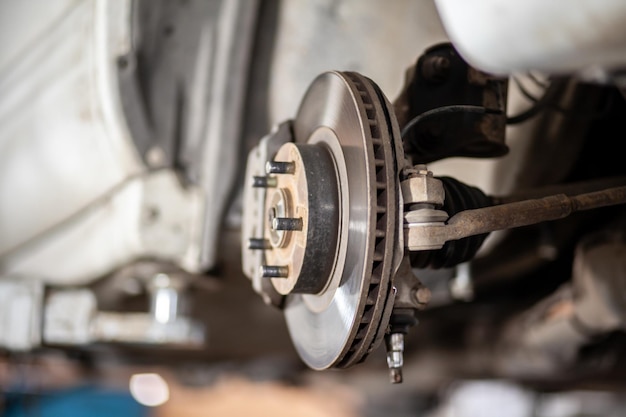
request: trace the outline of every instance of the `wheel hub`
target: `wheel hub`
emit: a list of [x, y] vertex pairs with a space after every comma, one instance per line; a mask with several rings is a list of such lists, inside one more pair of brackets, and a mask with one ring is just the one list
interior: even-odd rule
[[[325, 288], [336, 256], [336, 250], [338, 219], [338, 191], [337, 178], [331, 155], [323, 145], [299, 145], [288, 143], [280, 148], [273, 161], [269, 161], [266, 171], [276, 186], [268, 191], [266, 199], [267, 220], [265, 224], [265, 236], [272, 248], [266, 252], [266, 270], [268, 266], [283, 268], [283, 276], [270, 277], [274, 288], [281, 294], [317, 294]], [[279, 167], [284, 169], [272, 169]]]
[[[274, 152], [258, 152], [248, 165], [250, 173], [259, 172], [259, 163], [266, 162], [263, 193], [255, 195], [259, 203], [245, 205], [244, 220], [254, 217], [244, 229], [244, 233], [263, 231], [262, 256], [253, 257], [244, 249], [244, 264], [260, 262], [259, 273], [252, 277], [257, 289], [269, 278], [274, 292], [284, 296], [284, 314], [293, 343], [303, 361], [311, 368], [348, 367], [362, 361], [382, 340], [389, 321], [395, 293], [392, 278], [402, 258], [401, 209], [399, 205], [399, 160], [404, 160], [399, 131], [392, 107], [380, 90], [371, 80], [357, 73], [327, 72], [316, 78], [309, 88], [292, 123], [291, 137]], [[252, 215], [262, 203], [262, 221]], [[258, 240], [259, 236], [246, 236]]]

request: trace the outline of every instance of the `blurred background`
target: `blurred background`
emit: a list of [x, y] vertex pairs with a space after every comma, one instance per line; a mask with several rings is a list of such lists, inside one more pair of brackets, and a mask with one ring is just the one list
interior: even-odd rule
[[[433, 275], [421, 270], [434, 298], [407, 342], [403, 384], [389, 384], [384, 346], [372, 353], [366, 362], [345, 370], [312, 371], [303, 364], [293, 346], [281, 311], [265, 304], [241, 269], [242, 190], [247, 154], [275, 125], [294, 117], [306, 89], [317, 75], [327, 70], [358, 71], [375, 81], [391, 102], [401, 95], [410, 69], [425, 50], [458, 34], [445, 29], [441, 17], [451, 2], [390, 0], [0, 0], [0, 414], [7, 417], [38, 416], [335, 416], [339, 417], [412, 416], [438, 417], [521, 416], [549, 417], [626, 416], [624, 314], [588, 346], [568, 333], [555, 345], [557, 360], [520, 353], [500, 357], [494, 349], [505, 321], [556, 291], [570, 279], [577, 239], [605, 227], [623, 231], [623, 208], [607, 209], [548, 227], [527, 228], [518, 234], [494, 233], [487, 239], [474, 269], [475, 281], [468, 280], [468, 264]], [[511, 63], [507, 111], [514, 115], [533, 108], [528, 118], [506, 127], [507, 156], [485, 159], [454, 157], [428, 164], [431, 171], [461, 179], [494, 196], [566, 181], [623, 175], [623, 73], [590, 64], [624, 62], [624, 42], [617, 43], [617, 60], [598, 53], [587, 62], [566, 61], [579, 51], [549, 32], [561, 48], [550, 64], [533, 72]], [[571, 33], [603, 27], [620, 40], [624, 29], [600, 24], [609, 12], [595, 14], [600, 23], [589, 27], [579, 18]], [[477, 32], [494, 18], [478, 7], [469, 15]], [[624, 8], [608, 0], [595, 5], [625, 17]], [[571, 349], [585, 348], [583, 359], [569, 361]], [[548, 81], [559, 74], [557, 98]], [[552, 103], [535, 99], [548, 90], [552, 92]], [[623, 279], [623, 260], [610, 266]], [[575, 112], [554, 111], [564, 104], [577, 106]], [[516, 36], [514, 29], [503, 35], [503, 44]], [[549, 7], [546, 16], [560, 12]]]

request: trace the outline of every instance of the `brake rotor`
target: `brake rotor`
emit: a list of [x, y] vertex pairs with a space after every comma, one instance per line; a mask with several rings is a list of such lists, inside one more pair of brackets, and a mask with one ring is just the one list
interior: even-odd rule
[[[321, 237], [326, 255], [309, 257], [301, 250], [302, 257], [284, 271], [284, 276], [272, 278], [275, 288], [287, 296], [284, 311], [290, 335], [301, 358], [311, 368], [347, 367], [360, 362], [380, 343], [386, 330], [393, 303], [392, 277], [399, 263], [402, 242], [399, 230], [400, 209], [398, 191], [398, 161], [402, 151], [398, 126], [391, 106], [376, 84], [358, 73], [346, 72], [327, 72], [316, 78], [305, 95], [292, 126], [296, 149], [278, 151], [277, 159], [293, 160], [300, 158], [304, 167], [316, 164], [316, 159], [307, 160], [304, 151], [310, 148], [323, 149], [330, 158], [332, 173], [308, 176], [309, 196], [298, 197], [316, 206], [304, 210], [304, 222], [296, 239], [304, 239], [317, 228], [329, 228], [324, 218], [330, 218], [333, 236]], [[299, 279], [293, 271], [310, 268], [312, 264], [321, 264], [322, 275], [316, 283], [314, 291], [294, 291]], [[331, 207], [336, 216], [333, 222], [328, 213], [315, 217], [315, 212], [322, 211]], [[326, 197], [324, 205], [317, 202], [321, 194], [326, 195], [336, 194], [336, 198]], [[281, 252], [290, 245], [302, 245], [294, 240], [291, 244], [282, 243]], [[271, 257], [279, 256], [281, 251], [265, 252]], [[266, 228], [266, 237], [273, 232]], [[266, 198], [277, 200], [280, 196]], [[336, 186], [327, 186], [334, 181]]]

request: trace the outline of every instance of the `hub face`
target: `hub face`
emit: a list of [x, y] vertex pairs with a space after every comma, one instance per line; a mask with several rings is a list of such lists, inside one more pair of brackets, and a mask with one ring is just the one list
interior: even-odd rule
[[283, 163], [290, 168], [286, 172], [271, 174], [276, 187], [267, 190], [265, 206], [266, 217], [264, 235], [271, 247], [266, 251], [266, 265], [278, 266], [287, 268], [286, 276], [272, 278], [272, 284], [279, 294], [286, 295], [291, 293], [310, 294], [318, 294], [326, 287], [331, 274], [337, 249], [337, 234], [339, 215], [337, 175], [331, 155], [323, 145], [297, 145], [293, 143], [286, 143], [278, 151], [272, 162]]

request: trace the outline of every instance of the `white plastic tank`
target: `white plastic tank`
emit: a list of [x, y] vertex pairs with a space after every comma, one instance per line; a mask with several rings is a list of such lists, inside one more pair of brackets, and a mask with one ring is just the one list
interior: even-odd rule
[[552, 74], [609, 72], [626, 67], [626, 0], [552, 0], [434, 0], [447, 34], [465, 60], [477, 67], [495, 74], [505, 74], [534, 70]]

